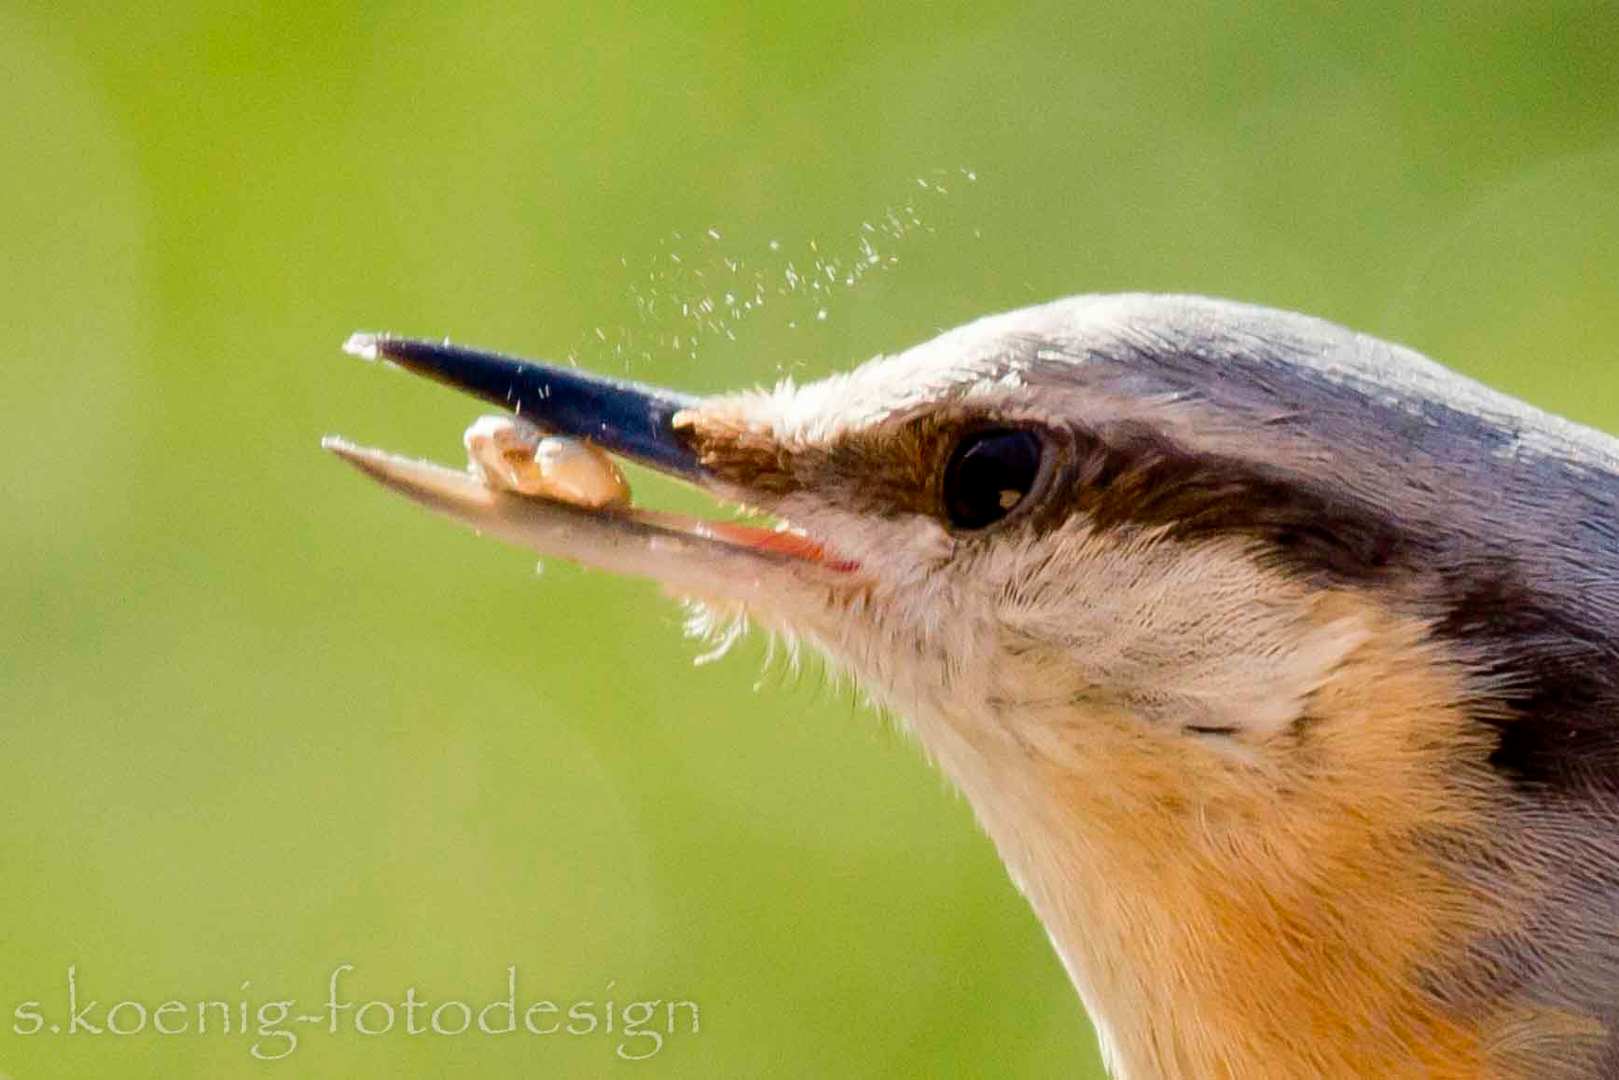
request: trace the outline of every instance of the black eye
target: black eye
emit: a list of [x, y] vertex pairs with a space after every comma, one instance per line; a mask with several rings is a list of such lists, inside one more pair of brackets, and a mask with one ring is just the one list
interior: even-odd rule
[[944, 471], [942, 494], [944, 512], [951, 524], [963, 529], [980, 529], [1004, 518], [1026, 497], [1036, 482], [1041, 464], [1042, 440], [1032, 432], [1014, 429], [991, 429], [970, 433], [955, 447]]

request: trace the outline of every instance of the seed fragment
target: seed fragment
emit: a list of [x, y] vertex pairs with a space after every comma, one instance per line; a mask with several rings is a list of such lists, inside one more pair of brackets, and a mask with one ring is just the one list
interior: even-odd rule
[[540, 441], [533, 456], [552, 496], [593, 509], [629, 505], [630, 493], [626, 479], [611, 457], [589, 442], [572, 438], [549, 436]]
[[587, 441], [568, 437], [543, 435], [535, 425], [516, 417], [495, 415], [481, 417], [466, 429], [463, 439], [469, 457], [469, 469], [491, 488], [513, 494], [564, 501], [591, 509], [629, 505], [630, 493], [626, 479], [610, 456]]

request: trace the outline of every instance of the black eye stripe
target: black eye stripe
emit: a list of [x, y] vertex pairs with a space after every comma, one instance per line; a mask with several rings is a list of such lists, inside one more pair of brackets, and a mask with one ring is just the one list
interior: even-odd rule
[[1033, 488], [1039, 476], [1044, 447], [1040, 436], [1030, 431], [1012, 428], [996, 428], [969, 432], [957, 443], [944, 470], [941, 493], [942, 512], [952, 526], [967, 530], [982, 529], [1002, 519], [1019, 506]]

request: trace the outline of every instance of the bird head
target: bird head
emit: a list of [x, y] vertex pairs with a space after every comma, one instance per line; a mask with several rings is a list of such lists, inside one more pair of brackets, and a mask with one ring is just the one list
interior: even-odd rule
[[1601, 438], [1494, 394], [1409, 351], [1303, 316], [1195, 297], [1083, 297], [986, 318], [823, 381], [699, 398], [443, 345], [367, 335], [354, 348], [479, 394], [539, 425], [685, 478], [725, 501], [775, 517], [777, 530], [628, 508], [593, 509], [492, 491], [469, 475], [334, 441], [331, 447], [392, 488], [474, 527], [547, 554], [658, 580], [691, 603], [710, 633], [748, 622], [821, 651], [896, 714], [964, 794], [1049, 932], [1118, 1072], [1130, 1075], [1317, 1075], [1340, 1070], [1453, 1076], [1595, 1060], [1610, 1016], [1562, 988], [1572, 955], [1535, 938], [1536, 921], [1588, 915], [1548, 900], [1567, 823], [1551, 806], [1584, 807], [1604, 794], [1577, 750], [1612, 750], [1581, 705], [1613, 696], [1600, 617], [1619, 597], [1577, 563], [1608, 534], [1594, 515], [1611, 502], [1615, 457]]

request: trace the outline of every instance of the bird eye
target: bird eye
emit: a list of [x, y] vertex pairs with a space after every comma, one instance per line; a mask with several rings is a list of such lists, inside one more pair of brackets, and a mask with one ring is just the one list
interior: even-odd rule
[[1017, 507], [1033, 488], [1040, 470], [1042, 441], [1034, 432], [1016, 429], [990, 429], [970, 433], [956, 445], [945, 468], [942, 492], [943, 509], [950, 523], [961, 529], [980, 529], [999, 521]]

